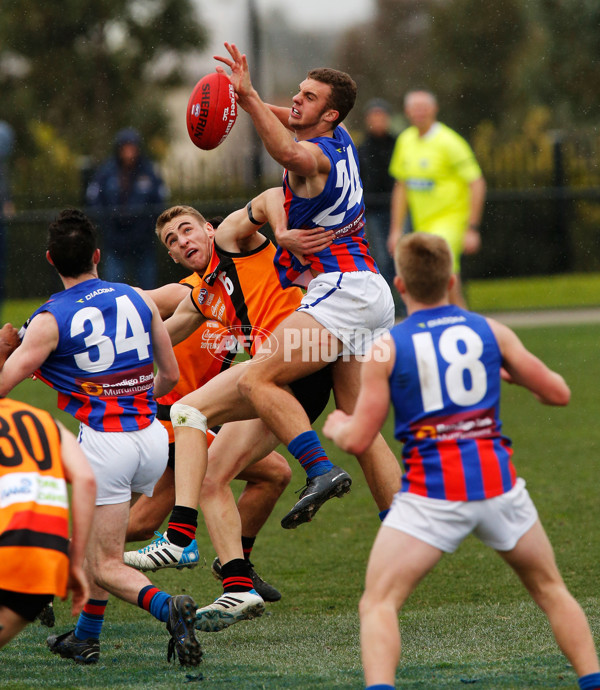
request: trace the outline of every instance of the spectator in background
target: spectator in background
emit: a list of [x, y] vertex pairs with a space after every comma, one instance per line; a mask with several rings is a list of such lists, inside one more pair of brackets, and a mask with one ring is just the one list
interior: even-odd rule
[[404, 100], [405, 114], [411, 125], [398, 137], [390, 165], [390, 173], [396, 180], [392, 194], [390, 232], [388, 240], [388, 248], [391, 255], [401, 234], [406, 214], [410, 210], [413, 230], [436, 234], [447, 240], [453, 253], [456, 282], [450, 293], [451, 303], [466, 308], [460, 278], [460, 263], [462, 254], [473, 254], [480, 250], [481, 242], [479, 230], [485, 200], [486, 184], [472, 149], [462, 137], [445, 125], [437, 121], [438, 105], [434, 94], [423, 89], [407, 92]]
[[9, 174], [8, 167], [8, 160], [13, 150], [14, 144], [14, 132], [11, 126], [4, 121], [0, 121], [0, 313], [3, 305], [5, 288], [4, 279], [6, 272], [6, 267], [7, 251], [5, 218], [12, 216], [15, 210], [11, 195]]
[[154, 228], [156, 219], [162, 210], [167, 196], [166, 185], [156, 171], [153, 162], [143, 154], [140, 134], [135, 129], [127, 128], [118, 132], [115, 141], [115, 153], [102, 164], [91, 180], [86, 191], [86, 202], [90, 209], [96, 209], [95, 217], [103, 231], [103, 241], [104, 279], [110, 282], [129, 282], [144, 289], [156, 288], [157, 282], [156, 248], [154, 242]]
[[390, 223], [390, 201], [395, 179], [389, 174], [389, 165], [397, 138], [390, 131], [391, 108], [389, 103], [382, 99], [376, 98], [369, 101], [365, 108], [365, 125], [366, 135], [361, 145], [357, 147], [366, 209], [366, 232], [370, 249], [380, 271], [388, 283], [392, 287], [395, 274], [393, 259], [387, 248], [387, 240]]

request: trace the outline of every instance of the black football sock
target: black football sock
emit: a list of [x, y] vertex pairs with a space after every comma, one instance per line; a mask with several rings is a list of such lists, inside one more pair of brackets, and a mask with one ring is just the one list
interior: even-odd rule
[[242, 536], [242, 546], [244, 557], [246, 561], [250, 562], [250, 557], [254, 544], [256, 537], [246, 537]]
[[168, 523], [167, 538], [170, 542], [178, 546], [183, 547], [188, 546], [195, 537], [197, 526], [198, 510], [184, 506], [175, 505]]
[[243, 592], [253, 590], [253, 584], [250, 575], [250, 567], [245, 559], [234, 559], [222, 565], [223, 587], [224, 592]]

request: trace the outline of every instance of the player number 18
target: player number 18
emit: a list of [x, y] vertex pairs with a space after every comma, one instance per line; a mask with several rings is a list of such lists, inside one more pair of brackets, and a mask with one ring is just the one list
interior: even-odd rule
[[[487, 377], [485, 367], [480, 359], [483, 352], [483, 343], [479, 335], [469, 327], [462, 325], [455, 325], [444, 330], [437, 343], [438, 353], [431, 332], [415, 333], [412, 338], [415, 351], [424, 412], [430, 412], [444, 408], [443, 387], [451, 401], [457, 405], [466, 407], [476, 404], [482, 400], [487, 390]], [[442, 381], [438, 364], [438, 354], [448, 364]]]

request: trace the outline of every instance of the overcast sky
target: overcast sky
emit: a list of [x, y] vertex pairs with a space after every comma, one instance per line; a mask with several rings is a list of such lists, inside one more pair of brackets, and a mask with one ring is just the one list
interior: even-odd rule
[[[303, 32], [317, 25], [322, 32], [323, 27], [330, 26], [333, 33], [368, 19], [373, 15], [376, 0], [296, 0], [292, 3], [288, 0], [255, 0], [259, 16], [265, 16], [275, 9], [284, 14], [292, 26], [296, 24]], [[209, 28], [209, 47], [204, 54], [211, 56], [217, 51], [222, 54], [223, 41], [238, 42], [243, 51], [247, 45], [246, 31], [248, 12], [248, 0], [197, 0], [201, 15]]]
[[297, 23], [303, 29], [309, 29], [313, 26], [331, 23], [336, 29], [348, 27], [371, 17], [375, 6], [375, 0], [297, 0], [293, 2], [286, 0], [256, 0], [260, 11], [267, 11], [277, 8], [287, 16], [291, 23]]

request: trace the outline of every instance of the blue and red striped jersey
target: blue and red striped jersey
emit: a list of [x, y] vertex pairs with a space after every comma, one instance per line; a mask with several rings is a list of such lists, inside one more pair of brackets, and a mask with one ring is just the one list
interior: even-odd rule
[[289, 228], [309, 228], [322, 227], [335, 230], [335, 239], [327, 249], [304, 257], [309, 263], [305, 265], [283, 248], [278, 249], [275, 259], [275, 263], [281, 283], [285, 287], [295, 284], [306, 286], [313, 274], [304, 274], [309, 268], [321, 272], [349, 272], [366, 270], [377, 273], [377, 266], [369, 252], [364, 230], [365, 222], [365, 212], [362, 183], [360, 177], [357, 151], [348, 132], [341, 126], [335, 129], [332, 137], [317, 137], [308, 141], [319, 146], [331, 161], [331, 170], [323, 190], [318, 196], [312, 198], [298, 197], [290, 187], [288, 170], [284, 171], [283, 186]]
[[484, 317], [450, 305], [416, 312], [390, 331], [396, 350], [396, 361], [390, 377], [391, 398], [395, 413], [395, 437], [403, 443], [404, 472], [401, 490], [427, 497], [457, 501], [486, 499], [508, 492], [515, 484], [516, 474], [512, 461], [511, 441], [501, 433], [502, 424], [499, 417], [501, 353], [495, 337]]
[[91, 279], [54, 295], [32, 315], [31, 319], [41, 312], [50, 312], [56, 320], [59, 331], [58, 345], [36, 373], [37, 378], [58, 391], [58, 407], [96, 430], [109, 432], [138, 430], [150, 425], [156, 413], [156, 404], [153, 398], [154, 375], [151, 330], [152, 312], [139, 293], [128, 285]]

